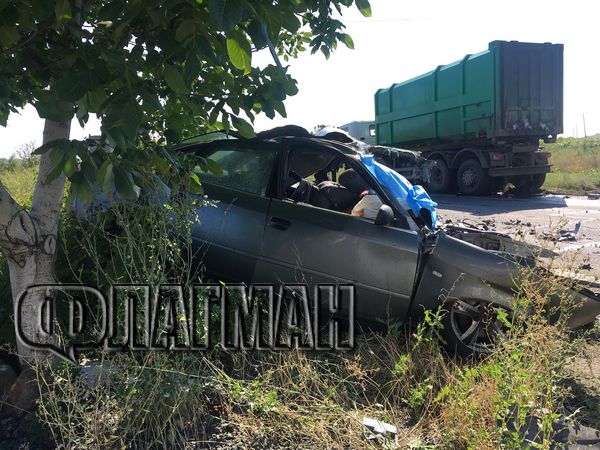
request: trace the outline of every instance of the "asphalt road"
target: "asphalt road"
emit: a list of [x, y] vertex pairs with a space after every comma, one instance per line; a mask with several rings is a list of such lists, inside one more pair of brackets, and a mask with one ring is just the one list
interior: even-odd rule
[[600, 200], [591, 200], [584, 197], [570, 197], [551, 195], [525, 198], [503, 197], [473, 197], [445, 194], [438, 194], [431, 197], [438, 203], [439, 214], [442, 220], [465, 221], [471, 224], [480, 224], [485, 221], [497, 230], [513, 235], [521, 234], [529, 241], [541, 240], [547, 242], [542, 236], [558, 236], [561, 229], [567, 231], [575, 231], [578, 222], [580, 227], [574, 241], [557, 242], [557, 249], [565, 255], [576, 255], [578, 267], [570, 267], [574, 270], [589, 263], [592, 269], [581, 269], [588, 275], [600, 279]]

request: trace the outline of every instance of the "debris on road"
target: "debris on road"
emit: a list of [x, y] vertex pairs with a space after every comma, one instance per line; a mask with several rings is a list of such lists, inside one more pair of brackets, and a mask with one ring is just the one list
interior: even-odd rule
[[544, 239], [549, 240], [554, 242], [558, 242], [577, 241], [579, 233], [581, 229], [581, 222], [579, 221], [575, 224], [575, 228], [573, 230], [561, 229], [558, 235], [554, 233], [548, 232], [543, 232], [541, 236]]
[[388, 423], [371, 418], [367, 417], [364, 417], [362, 423], [365, 428], [371, 432], [371, 434], [367, 436], [367, 440], [381, 440], [379, 441], [391, 440], [395, 442], [397, 438], [397, 427]]

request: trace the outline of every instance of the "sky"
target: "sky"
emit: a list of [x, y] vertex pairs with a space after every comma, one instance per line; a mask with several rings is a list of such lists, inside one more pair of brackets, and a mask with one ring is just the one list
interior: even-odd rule
[[[514, 40], [528, 42], [564, 43], [564, 136], [583, 136], [585, 131], [587, 135], [600, 133], [600, 23], [600, 3], [596, 0], [513, 0], [493, 1], [471, 0], [371, 0], [373, 16], [365, 19], [354, 7], [345, 10], [342, 19], [354, 41], [355, 50], [348, 50], [342, 43], [328, 61], [322, 54], [303, 54], [297, 59], [289, 62], [289, 71], [298, 82], [299, 94], [286, 100], [287, 117], [270, 120], [264, 115], [257, 118], [254, 126], [257, 131], [291, 123], [311, 129], [317, 124], [340, 125], [355, 120], [374, 120], [373, 96], [376, 90], [432, 70], [437, 66], [457, 61], [467, 54], [474, 54], [487, 49], [489, 42], [496, 40]], [[7, 157], [21, 144], [31, 141], [41, 144], [43, 125], [34, 108], [28, 106], [22, 113], [10, 115], [7, 128], [0, 127], [0, 157]], [[99, 134], [100, 124], [93, 118], [83, 130], [73, 121], [71, 138], [80, 139], [92, 134]], [[262, 52], [254, 56], [253, 64], [271, 63], [269, 53]]]

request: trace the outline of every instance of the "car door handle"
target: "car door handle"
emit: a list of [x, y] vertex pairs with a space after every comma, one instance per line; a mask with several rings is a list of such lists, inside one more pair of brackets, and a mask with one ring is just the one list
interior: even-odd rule
[[284, 230], [288, 229], [291, 225], [291, 223], [289, 220], [277, 217], [271, 217], [270, 219], [270, 223], [271, 227], [276, 228], [274, 229]]

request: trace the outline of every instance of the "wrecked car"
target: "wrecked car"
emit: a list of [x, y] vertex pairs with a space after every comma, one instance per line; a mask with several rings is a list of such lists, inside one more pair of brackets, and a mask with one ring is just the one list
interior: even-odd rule
[[325, 127], [315, 133], [315, 136], [351, 145], [361, 152], [372, 154], [376, 161], [394, 170], [402, 175], [412, 183], [428, 183], [432, 169], [437, 163], [433, 160], [428, 160], [415, 151], [393, 147], [380, 145], [371, 145], [355, 139], [342, 129], [335, 127]]
[[[498, 311], [510, 310], [515, 296], [514, 281], [523, 262], [509, 256], [510, 245], [491, 235], [486, 237], [487, 249], [478, 246], [476, 236], [454, 230], [454, 238], [436, 224], [430, 215], [416, 210], [421, 203], [408, 202], [387, 186], [369, 169], [360, 152], [350, 145], [301, 133], [292, 132], [288, 129], [261, 134], [251, 139], [218, 139], [211, 142], [182, 144], [178, 149], [218, 162], [223, 175], [205, 173], [201, 177], [206, 195], [217, 203], [199, 210], [200, 223], [193, 229], [193, 246], [208, 274], [220, 280], [253, 283], [351, 284], [355, 286], [355, 317], [365, 323], [395, 320], [405, 322], [446, 301], [445, 332], [448, 345], [461, 354], [478, 354], [490, 352], [503, 330]], [[570, 317], [570, 325], [576, 327], [593, 321], [600, 312], [600, 298], [587, 289], [573, 291], [579, 306]], [[371, 212], [361, 214], [357, 207], [368, 194]]]

